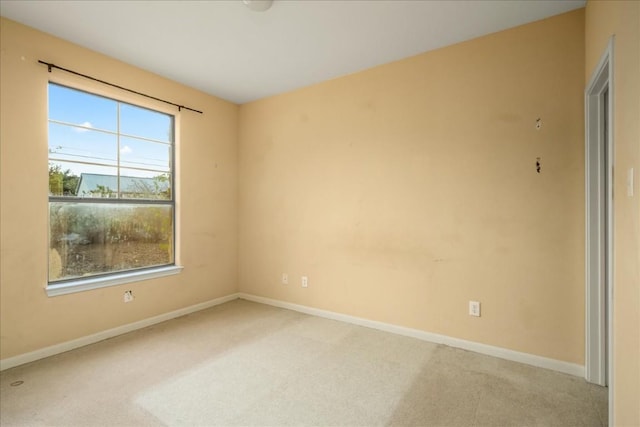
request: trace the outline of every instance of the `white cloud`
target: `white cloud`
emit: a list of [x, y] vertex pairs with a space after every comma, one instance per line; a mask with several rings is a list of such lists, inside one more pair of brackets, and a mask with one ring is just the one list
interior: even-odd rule
[[84, 127], [85, 128], [81, 128], [75, 127], [74, 130], [79, 133], [80, 133], [88, 131], [87, 127], [88, 128], [92, 128], [92, 124], [90, 122], [86, 121], [82, 123], [79, 125]]
[[127, 154], [132, 152], [133, 151], [129, 146], [125, 145], [120, 149], [120, 153], [123, 154]]

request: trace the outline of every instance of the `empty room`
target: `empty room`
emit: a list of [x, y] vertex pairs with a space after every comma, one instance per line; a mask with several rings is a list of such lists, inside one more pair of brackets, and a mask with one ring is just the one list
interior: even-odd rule
[[640, 426], [640, 1], [571, 0], [438, 1], [404, 0], [34, 1], [0, 0], [0, 426], [45, 426]]

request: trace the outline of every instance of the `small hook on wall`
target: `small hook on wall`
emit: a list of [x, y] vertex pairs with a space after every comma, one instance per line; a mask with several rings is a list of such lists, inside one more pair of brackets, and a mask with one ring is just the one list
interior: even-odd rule
[[540, 130], [542, 126], [542, 123], [541, 118], [537, 118], [535, 126], [536, 130]]

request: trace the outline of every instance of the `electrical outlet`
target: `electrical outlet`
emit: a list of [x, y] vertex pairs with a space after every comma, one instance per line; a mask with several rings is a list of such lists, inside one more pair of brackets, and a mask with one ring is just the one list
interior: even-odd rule
[[287, 285], [288, 283], [288, 275], [287, 273], [283, 273], [282, 275], [282, 279], [281, 280], [283, 285]]
[[132, 302], [134, 299], [134, 297], [131, 290], [127, 290], [129, 291], [125, 291], [124, 296], [124, 302], [127, 303]]
[[302, 276], [301, 285], [301, 286], [305, 288], [308, 287], [308, 277], [306, 276]]
[[476, 301], [469, 301], [469, 315], [473, 316], [480, 317], [480, 302]]

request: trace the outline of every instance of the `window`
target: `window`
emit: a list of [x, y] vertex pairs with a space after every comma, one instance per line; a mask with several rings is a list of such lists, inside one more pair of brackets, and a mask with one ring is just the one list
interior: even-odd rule
[[49, 152], [49, 251], [48, 288], [94, 279], [99, 280], [128, 273], [141, 278], [140, 272], [174, 265], [174, 220], [175, 204], [173, 192], [174, 170], [174, 116], [52, 83], [49, 83], [48, 148]]

